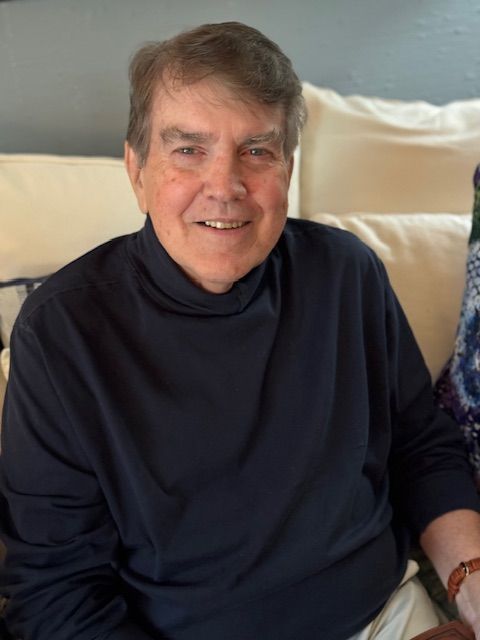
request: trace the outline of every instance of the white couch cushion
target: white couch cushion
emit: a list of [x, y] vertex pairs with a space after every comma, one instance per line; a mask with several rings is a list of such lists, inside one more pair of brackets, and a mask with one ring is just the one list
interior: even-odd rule
[[408, 318], [434, 381], [452, 353], [463, 293], [468, 242], [471, 225], [471, 214], [430, 214], [426, 213], [406, 214], [365, 213], [353, 214], [336, 214], [323, 213], [311, 216], [313, 220], [351, 231], [371, 247], [384, 262], [393, 286]]
[[480, 157], [480, 99], [454, 102], [440, 107], [422, 101], [406, 102], [359, 96], [344, 97], [335, 92], [304, 83], [304, 94], [309, 112], [309, 117], [302, 136], [300, 198], [301, 217], [310, 217], [320, 210], [338, 213], [356, 211], [383, 212], [467, 212], [471, 211], [472, 193], [471, 177]]
[[295, 150], [294, 155], [294, 162], [292, 174], [290, 182], [288, 197], [289, 204], [288, 207], [288, 216], [291, 218], [296, 218], [300, 217], [300, 178], [301, 156], [301, 148], [300, 143]]
[[109, 239], [138, 229], [143, 223], [143, 217], [139, 210], [121, 159], [109, 158], [66, 157], [47, 155], [33, 155], [0, 154], [0, 195], [2, 210], [2, 232], [0, 236], [0, 281], [26, 277], [34, 277], [47, 275], [98, 244]]
[[10, 352], [9, 348], [5, 348], [0, 351], [0, 372], [1, 370], [0, 376], [3, 375], [3, 377], [6, 381], [8, 379], [10, 360]]

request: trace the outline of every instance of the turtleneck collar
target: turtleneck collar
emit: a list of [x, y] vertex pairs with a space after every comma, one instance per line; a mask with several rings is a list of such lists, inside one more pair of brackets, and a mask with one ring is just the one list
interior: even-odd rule
[[174, 312], [192, 315], [230, 315], [242, 312], [255, 296], [264, 275], [267, 260], [247, 274], [244, 278], [236, 282], [230, 290], [223, 294], [216, 294], [205, 291], [193, 283], [170, 257], [157, 238], [150, 218], [147, 214], [145, 225], [138, 233], [131, 236], [128, 246], [129, 257], [143, 285], [150, 295], [159, 301], [164, 308]]

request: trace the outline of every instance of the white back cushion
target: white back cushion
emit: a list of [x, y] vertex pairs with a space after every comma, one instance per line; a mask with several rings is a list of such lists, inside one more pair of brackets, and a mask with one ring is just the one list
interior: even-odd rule
[[309, 117], [302, 136], [300, 198], [301, 217], [310, 217], [320, 211], [339, 213], [358, 211], [381, 212], [470, 212], [472, 203], [472, 178], [474, 170], [480, 159], [480, 99], [459, 101], [442, 106], [436, 106], [422, 101], [406, 102], [359, 96], [344, 97], [335, 92], [304, 83], [304, 94], [309, 112]]
[[109, 239], [138, 229], [143, 223], [143, 217], [139, 210], [121, 160], [112, 158], [63, 157], [59, 156], [0, 154], [0, 191], [2, 231], [0, 235], [0, 281], [23, 277], [45, 276], [100, 243]]

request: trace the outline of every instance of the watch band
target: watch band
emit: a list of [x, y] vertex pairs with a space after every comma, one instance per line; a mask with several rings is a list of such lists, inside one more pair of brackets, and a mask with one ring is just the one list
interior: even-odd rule
[[451, 603], [453, 601], [460, 588], [461, 584], [466, 577], [475, 571], [480, 570], [480, 557], [475, 558], [465, 562], [461, 562], [452, 572], [448, 580], [448, 598]]
[[412, 638], [411, 640], [475, 640], [475, 635], [473, 631], [459, 621], [453, 621], [430, 629]]

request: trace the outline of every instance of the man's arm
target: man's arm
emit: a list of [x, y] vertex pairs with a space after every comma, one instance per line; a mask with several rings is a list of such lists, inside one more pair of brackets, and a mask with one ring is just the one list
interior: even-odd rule
[[0, 522], [7, 555], [1, 577], [0, 592], [10, 598], [6, 613], [6, 620], [13, 633], [25, 638], [44, 640], [56, 638], [114, 640], [152, 640], [130, 618], [127, 605], [119, 588], [119, 578], [115, 569], [120, 543], [117, 530], [98, 481], [78, 440], [49, 374], [48, 360], [33, 333], [27, 328], [16, 331], [12, 339], [12, 365], [5, 406], [0, 464]]
[[[480, 513], [468, 510], [456, 510], [438, 517], [427, 526], [420, 537], [420, 543], [426, 554], [430, 559], [443, 583], [446, 587], [450, 573], [463, 561], [467, 561], [480, 556]], [[480, 571], [476, 571], [462, 581], [460, 590], [456, 597], [456, 603], [462, 618], [474, 629], [477, 639], [480, 639]]]
[[[473, 474], [467, 458], [463, 437], [457, 425], [434, 405], [430, 378], [405, 317], [392, 292], [387, 290], [388, 321], [390, 337], [394, 427], [390, 463], [393, 503], [397, 514], [419, 540], [426, 554], [430, 558], [442, 581], [446, 586], [450, 573], [462, 562], [480, 556], [480, 503], [473, 480]], [[463, 584], [456, 600], [462, 616], [474, 629], [480, 640], [480, 572], [474, 572]]]

